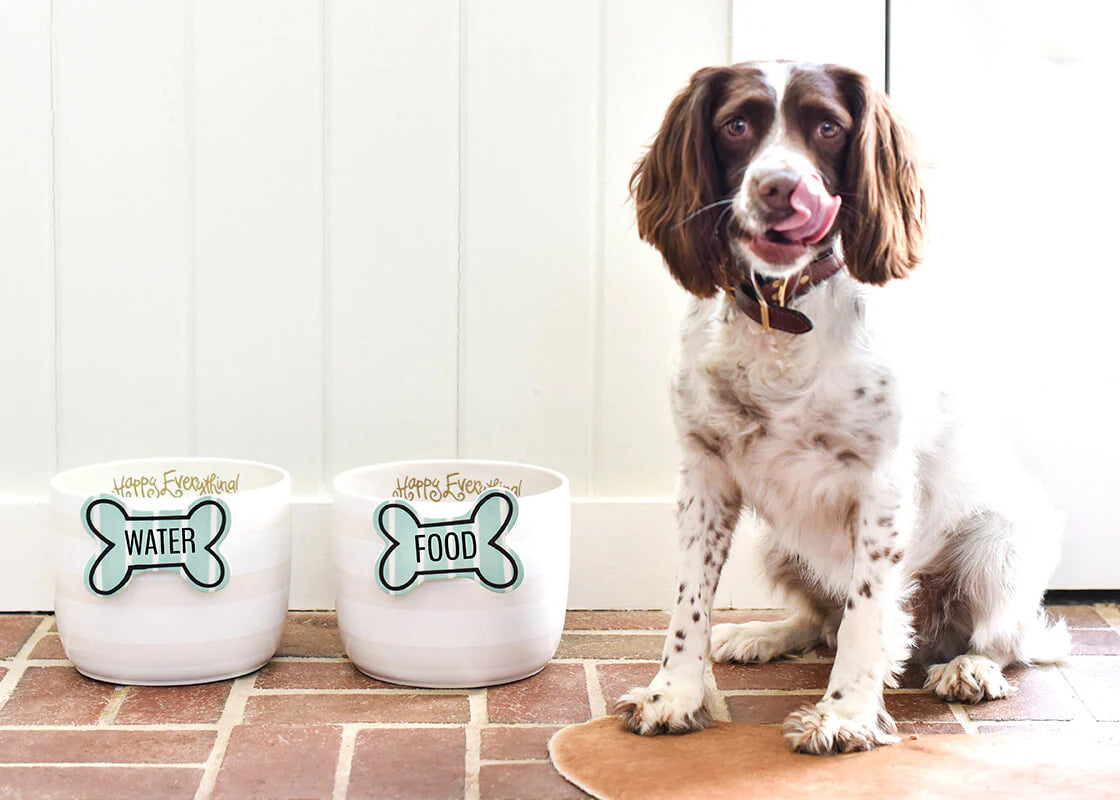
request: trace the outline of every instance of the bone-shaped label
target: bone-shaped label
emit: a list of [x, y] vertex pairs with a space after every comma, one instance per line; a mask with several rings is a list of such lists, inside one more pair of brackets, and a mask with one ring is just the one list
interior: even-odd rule
[[135, 572], [146, 570], [181, 570], [190, 585], [201, 591], [218, 591], [228, 583], [230, 572], [227, 562], [218, 549], [230, 528], [230, 510], [222, 500], [208, 496], [198, 498], [184, 511], [173, 511], [132, 513], [119, 498], [111, 494], [103, 494], [86, 499], [80, 512], [85, 530], [102, 545], [102, 549], [90, 558], [85, 571], [85, 583], [89, 591], [100, 596], [111, 596], [122, 590]]
[[491, 591], [506, 592], [516, 589], [521, 583], [524, 571], [519, 557], [503, 543], [502, 538], [513, 527], [518, 515], [518, 499], [507, 489], [493, 489], [480, 496], [470, 514], [463, 518], [427, 520], [421, 517], [410, 503], [402, 500], [387, 500], [377, 507], [373, 519], [375, 528], [387, 545], [377, 562], [376, 579], [385, 593], [400, 594], [411, 590], [426, 580], [458, 578], [472, 578]]

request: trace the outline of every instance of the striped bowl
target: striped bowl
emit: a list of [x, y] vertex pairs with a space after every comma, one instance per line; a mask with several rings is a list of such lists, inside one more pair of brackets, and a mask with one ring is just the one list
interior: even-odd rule
[[[567, 600], [570, 544], [570, 501], [568, 480], [559, 473], [538, 467], [499, 461], [443, 460], [398, 462], [357, 468], [337, 476], [333, 482], [332, 544], [339, 628], [349, 657], [362, 672], [382, 680], [418, 687], [453, 688], [481, 686], [518, 680], [540, 671], [555, 653], [561, 637]], [[501, 536], [502, 553], [487, 545], [495, 521], [513, 518]], [[412, 512], [428, 534], [417, 539], [415, 525], [401, 522]], [[457, 574], [435, 575], [436, 567], [458, 566]], [[386, 529], [401, 542], [396, 552], [382, 531]], [[513, 503], [491, 497], [497, 491], [516, 499]], [[472, 515], [489, 500], [495, 501], [472, 522]], [[409, 582], [420, 569], [429, 571], [422, 581]], [[403, 500], [411, 511], [400, 509]]]
[[[291, 555], [290, 514], [291, 477], [284, 469], [256, 462], [213, 458], [163, 458], [108, 462], [59, 473], [50, 481], [57, 627], [68, 658], [85, 676], [117, 684], [168, 685], [203, 683], [242, 675], [261, 667], [274, 655], [282, 634], [288, 603]], [[172, 517], [192, 507], [202, 497], [216, 498], [228, 515], [223, 538], [215, 547], [224, 564], [204, 555], [204, 563], [191, 562], [211, 588], [193, 586], [185, 568], [134, 567], [144, 561], [144, 554], [128, 555], [128, 581], [111, 595], [98, 594], [112, 581], [102, 581], [95, 564], [105, 547], [90, 530], [107, 511], [90, 506], [94, 499], [108, 498], [126, 508], [130, 518]], [[165, 540], [161, 546], [173, 553], [199, 550], [199, 542]], [[154, 527], [184, 524], [134, 521], [126, 523], [132, 535]]]

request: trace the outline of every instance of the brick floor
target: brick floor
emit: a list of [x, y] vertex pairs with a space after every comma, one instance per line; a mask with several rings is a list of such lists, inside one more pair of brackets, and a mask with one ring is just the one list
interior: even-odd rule
[[218, 722], [225, 707], [232, 683], [230, 680], [199, 685], [168, 687], [129, 687], [115, 716], [115, 722], [122, 724], [201, 724]]
[[[569, 612], [558, 657], [537, 675], [517, 683], [481, 690], [423, 690], [402, 688], [365, 677], [346, 660], [333, 613], [292, 613], [277, 658], [254, 676], [192, 687], [116, 687], [83, 678], [68, 664], [58, 637], [41, 615], [0, 614], [0, 798], [274, 798], [387, 797], [427, 799], [578, 798], [585, 796], [558, 776], [548, 761], [547, 740], [564, 725], [600, 716], [630, 687], [647, 683], [659, 670], [665, 611]], [[1073, 634], [1076, 652], [1061, 666], [1010, 670], [1007, 677], [1018, 690], [1008, 699], [975, 705], [946, 704], [923, 690], [924, 672], [911, 667], [884, 700], [904, 736], [950, 733], [977, 735], [1013, 730], [1034, 730], [1056, 735], [1087, 730], [1120, 743], [1120, 626], [1117, 606], [1060, 606], [1049, 609], [1052, 616], [1065, 619]], [[833, 652], [821, 647], [801, 657], [767, 665], [715, 665], [725, 718], [744, 723], [779, 724], [789, 711], [818, 699], [828, 681]], [[768, 609], [717, 612], [719, 623], [780, 618], [781, 612]]]

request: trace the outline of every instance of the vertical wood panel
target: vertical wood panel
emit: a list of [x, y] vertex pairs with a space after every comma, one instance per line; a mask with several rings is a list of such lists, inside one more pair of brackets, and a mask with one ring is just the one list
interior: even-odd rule
[[50, 47], [50, 6], [45, 3], [0, 3], [0, 147], [0, 296], [4, 297], [0, 322], [0, 439], [0, 495], [42, 495], [55, 466], [54, 397], [54, 295], [52, 243], [52, 185]]
[[185, 451], [187, 447], [187, 279], [185, 253], [183, 66], [185, 15], [183, 4], [122, 0], [88, 3], [81, 0], [55, 0], [56, 253], [59, 279], [60, 460], [63, 467], [110, 458]]
[[327, 477], [349, 467], [376, 461], [432, 456], [447, 457], [456, 453], [458, 284], [459, 136], [459, 6], [457, 0], [411, 3], [334, 0], [328, 5], [328, 65], [327, 72], [329, 349], [328, 358]]
[[603, 237], [603, 274], [596, 452], [595, 494], [609, 496], [672, 496], [677, 473], [678, 451], [668, 398], [669, 361], [676, 345], [686, 295], [672, 280], [658, 252], [639, 240], [627, 189], [632, 167], [656, 133], [668, 104], [697, 68], [728, 61], [728, 0], [714, 0], [685, 4], [669, 0], [613, 0], [606, 4], [604, 44]]
[[466, 0], [463, 155], [462, 320], [460, 435], [463, 455], [521, 459], [557, 468], [569, 475], [574, 493], [583, 493], [589, 484], [593, 361], [592, 305], [596, 259], [598, 126], [598, 7], [592, 0], [546, 4], [501, 0]]
[[776, 3], [771, 0], [733, 0], [732, 61], [779, 59], [842, 64], [864, 72], [880, 86], [884, 86], [886, 41], [886, 0], [802, 0], [786, 3]]
[[249, 0], [195, 0], [193, 19], [194, 198], [195, 330], [197, 353], [197, 444], [199, 451], [256, 458], [290, 468], [297, 493], [319, 491], [321, 475], [322, 398], [322, 34], [319, 3], [297, 0], [263, 4]]

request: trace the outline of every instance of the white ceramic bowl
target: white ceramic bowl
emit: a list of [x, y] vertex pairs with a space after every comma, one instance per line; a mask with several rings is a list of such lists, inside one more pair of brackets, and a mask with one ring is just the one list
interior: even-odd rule
[[349, 657], [360, 670], [375, 678], [411, 686], [444, 688], [481, 686], [518, 680], [540, 671], [554, 654], [561, 638], [567, 599], [570, 545], [570, 501], [568, 480], [559, 473], [538, 467], [498, 461], [435, 460], [400, 462], [356, 468], [335, 477], [332, 532], [339, 628]]
[[289, 473], [277, 467], [249, 461], [206, 458], [159, 458], [102, 463], [60, 473], [50, 481], [55, 570], [55, 610], [58, 629], [66, 654], [80, 672], [93, 678], [114, 683], [152, 685], [202, 683], [238, 676], [259, 668], [272, 657], [280, 641], [287, 612], [291, 554]]

